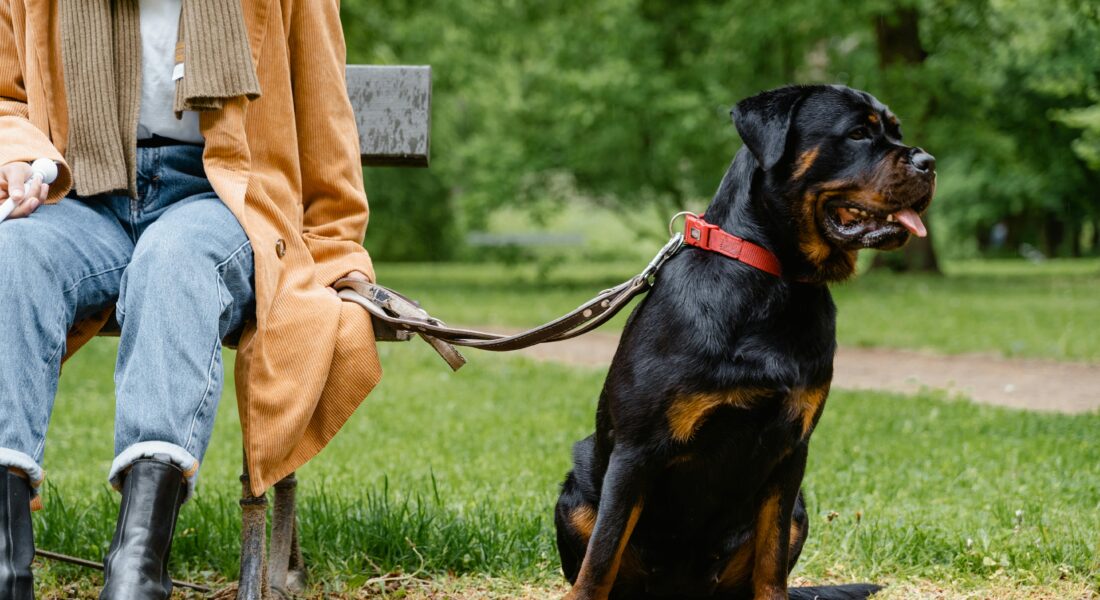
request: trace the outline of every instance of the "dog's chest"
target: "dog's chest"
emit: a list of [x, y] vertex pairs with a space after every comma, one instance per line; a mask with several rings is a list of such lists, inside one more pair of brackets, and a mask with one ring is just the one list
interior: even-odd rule
[[678, 446], [665, 463], [647, 498], [645, 513], [651, 520], [640, 527], [652, 535], [662, 538], [661, 545], [677, 546], [678, 540], [685, 544], [684, 552], [699, 544], [708, 545], [711, 537], [717, 535], [721, 537], [752, 522], [759, 499], [780, 464], [802, 444], [802, 424], [798, 419], [748, 419], [733, 412], [717, 412], [692, 440]]
[[763, 449], [772, 445], [766, 438], [776, 437], [775, 443], [788, 445], [808, 438], [823, 408], [829, 389], [828, 381], [815, 385], [803, 384], [776, 388], [768, 386], [754, 385], [738, 386], [719, 391], [702, 391], [675, 396], [666, 411], [668, 434], [674, 445], [692, 447], [702, 437], [710, 441], [707, 445], [739, 445], [743, 443]]
[[[766, 323], [758, 323], [749, 331], [729, 338], [726, 352], [708, 361], [705, 368], [690, 379], [685, 379], [681, 388], [690, 391], [673, 394], [665, 414], [670, 436], [674, 442], [687, 443], [706, 430], [716, 430], [719, 438], [729, 438], [737, 428], [747, 428], [746, 435], [759, 437], [771, 431], [782, 437], [790, 434], [795, 442], [808, 439], [823, 409], [830, 387], [835, 346], [835, 321], [830, 314], [821, 315], [796, 303]], [[714, 418], [723, 415], [730, 417], [719, 422]]]
[[[751, 504], [756, 491], [763, 488], [778, 465], [807, 443], [824, 408], [829, 390], [828, 371], [820, 359], [799, 362], [785, 369], [787, 373], [809, 375], [804, 379], [790, 379], [783, 383], [759, 383], [735, 385], [715, 391], [701, 391], [674, 396], [664, 415], [669, 456], [658, 489], [668, 490], [668, 503], [696, 507], [685, 518], [706, 520], [729, 509], [731, 499], [745, 500]], [[790, 354], [784, 354], [785, 360], [801, 360]], [[760, 372], [765, 366], [745, 365]]]
[[743, 491], [753, 489], [756, 482], [761, 482], [768, 477], [775, 466], [808, 440], [827, 395], [827, 388], [800, 388], [780, 392], [764, 389], [744, 389], [716, 394], [700, 394], [677, 400], [669, 410], [669, 428], [671, 433], [670, 456], [666, 468], [673, 476], [697, 479], [704, 488], [717, 490], [735, 486]]

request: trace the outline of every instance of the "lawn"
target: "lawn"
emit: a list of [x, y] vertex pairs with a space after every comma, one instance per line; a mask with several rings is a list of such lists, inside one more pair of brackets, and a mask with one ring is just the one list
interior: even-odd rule
[[[488, 593], [553, 597], [558, 580], [551, 514], [556, 487], [568, 468], [570, 444], [590, 432], [602, 372], [471, 352], [471, 365], [453, 375], [422, 343], [383, 347], [384, 382], [326, 451], [300, 473], [305, 548], [315, 595], [362, 588], [370, 578], [397, 572], [435, 580], [435, 585], [483, 590]], [[950, 401], [933, 394], [909, 398], [877, 393], [836, 391], [814, 439], [805, 489], [812, 518], [810, 539], [795, 576], [813, 581], [871, 580], [892, 583], [892, 598], [914, 597], [944, 588], [947, 597], [1007, 598], [1022, 589], [1028, 598], [1082, 598], [1100, 585], [1100, 414], [1073, 416], [1027, 413]], [[844, 342], [1086, 360], [1100, 360], [1100, 344], [1094, 338], [1100, 263], [1078, 265], [955, 265], [947, 279], [867, 277], [837, 289]], [[110, 540], [117, 500], [103, 480], [111, 459], [113, 340], [98, 340], [66, 366], [47, 452], [46, 510], [36, 516], [36, 535], [41, 548], [99, 558]], [[453, 322], [529, 325], [576, 305], [598, 288], [628, 275], [634, 267], [561, 269], [550, 281], [538, 282], [532, 272], [468, 266], [440, 267], [379, 265], [384, 281], [421, 299], [435, 312]], [[172, 554], [175, 574], [214, 584], [237, 576], [239, 434], [232, 394], [226, 393], [196, 499], [185, 508]], [[76, 596], [95, 585], [98, 577], [66, 566], [39, 568], [43, 597]], [[1050, 346], [1041, 332], [1055, 326], [1061, 343]], [[516, 591], [528, 584], [543, 592]], [[1026, 317], [1041, 325], [1022, 327]]]

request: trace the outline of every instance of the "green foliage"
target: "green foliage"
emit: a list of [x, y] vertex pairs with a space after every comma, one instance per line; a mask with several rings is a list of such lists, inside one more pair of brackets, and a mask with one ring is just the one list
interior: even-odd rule
[[[369, 246], [390, 259], [449, 258], [463, 231], [482, 229], [496, 210], [530, 207], [551, 198], [564, 211], [581, 199], [617, 208], [623, 220], [640, 228], [681, 208], [699, 208], [706, 204], [738, 142], [727, 111], [741, 97], [789, 82], [840, 82], [867, 89], [892, 106], [903, 119], [908, 140], [930, 149], [940, 160], [940, 194], [932, 215], [943, 247], [957, 253], [988, 249], [988, 229], [999, 221], [1009, 225], [1011, 252], [1019, 242], [1044, 243], [1048, 252], [1096, 251], [1100, 208], [1096, 195], [1100, 165], [1100, 7], [1086, 0], [878, 0], [861, 3], [797, 0], [764, 6], [747, 0], [717, 3], [700, 0], [468, 0], [463, 2], [376, 0], [346, 0], [342, 6], [351, 62], [432, 64], [434, 70], [433, 165], [427, 173], [406, 170], [367, 178], [375, 215]], [[916, 11], [919, 36], [911, 60], [893, 60], [876, 33], [876, 23], [898, 26], [907, 10]], [[427, 249], [408, 242], [436, 230], [439, 242]]]
[[1100, 14], [1093, 3], [1064, 0], [1053, 1], [1021, 0], [977, 4], [969, 19], [955, 19], [957, 12], [933, 13], [950, 20], [954, 52], [947, 52], [929, 65], [930, 70], [940, 69], [940, 80], [957, 82], [955, 98], [973, 107], [965, 111], [944, 111], [946, 118], [937, 124], [932, 137], [963, 159], [942, 172], [944, 210], [957, 234], [1006, 220], [1016, 232], [1017, 241], [1043, 241], [1047, 253], [1078, 253], [1083, 223], [1100, 221], [1100, 208], [1095, 189], [1100, 180], [1096, 167], [1086, 163], [1091, 132], [1088, 118], [1097, 104], [1100, 81], [1095, 66], [1100, 60]]
[[446, 187], [436, 172], [425, 169], [395, 168], [371, 168], [364, 171], [364, 181], [370, 206], [370, 222], [365, 244], [372, 250], [374, 260], [409, 260], [413, 261], [446, 260], [453, 258], [461, 245], [459, 223]]

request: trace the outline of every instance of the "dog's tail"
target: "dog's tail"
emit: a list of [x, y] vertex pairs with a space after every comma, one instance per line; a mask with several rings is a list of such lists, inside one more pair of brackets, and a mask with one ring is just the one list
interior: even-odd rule
[[881, 590], [881, 586], [870, 584], [848, 584], [848, 585], [792, 588], [788, 590], [790, 600], [864, 600]]

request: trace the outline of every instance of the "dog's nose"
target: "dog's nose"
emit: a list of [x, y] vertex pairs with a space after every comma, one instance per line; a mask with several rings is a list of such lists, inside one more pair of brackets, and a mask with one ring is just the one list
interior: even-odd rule
[[930, 172], [935, 170], [935, 157], [920, 148], [915, 148], [910, 158], [910, 162], [918, 171], [925, 172]]

